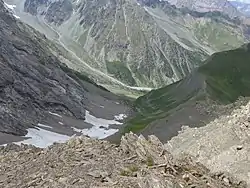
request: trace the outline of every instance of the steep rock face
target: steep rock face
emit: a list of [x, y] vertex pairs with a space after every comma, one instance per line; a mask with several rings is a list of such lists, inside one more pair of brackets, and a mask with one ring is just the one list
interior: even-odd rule
[[27, 186], [44, 187], [68, 187], [72, 188], [77, 187], [88, 188], [92, 187], [115, 188], [127, 188], [131, 187], [136, 188], [179, 188], [183, 187], [192, 188], [190, 187], [205, 188], [213, 187], [220, 188], [246, 188], [245, 182], [237, 180], [229, 175], [223, 173], [217, 174], [213, 174], [204, 166], [193, 161], [191, 157], [185, 156], [179, 158], [175, 158], [167, 151], [163, 148], [163, 144], [154, 136], [150, 136], [148, 140], [141, 136], [139, 137], [133, 134], [129, 134], [122, 138], [121, 145], [117, 146], [109, 143], [105, 141], [101, 141], [84, 137], [72, 139], [65, 144], [56, 144], [44, 150], [38, 149], [31, 146], [21, 146], [9, 145], [0, 149], [0, 174], [1, 178], [0, 185], [7, 188]]
[[[76, 119], [85, 120], [86, 110], [91, 111], [92, 114], [96, 112], [110, 118], [114, 118], [111, 111], [115, 113], [123, 111], [126, 107], [114, 103], [119, 101], [119, 98], [93, 82], [83, 75], [72, 71], [59, 61], [51, 52], [48, 47], [48, 41], [44, 36], [15, 19], [5, 8], [2, 1], [0, 1], [0, 83], [0, 119], [1, 123], [0, 128], [1, 133], [24, 136], [27, 132], [27, 128], [33, 127], [50, 117], [49, 112], [56, 112], [62, 115]], [[103, 109], [105, 105], [109, 105], [110, 110]], [[52, 123], [52, 120], [48, 119], [48, 124]], [[4, 141], [0, 139], [0, 144]], [[96, 107], [92, 106], [97, 103]]]

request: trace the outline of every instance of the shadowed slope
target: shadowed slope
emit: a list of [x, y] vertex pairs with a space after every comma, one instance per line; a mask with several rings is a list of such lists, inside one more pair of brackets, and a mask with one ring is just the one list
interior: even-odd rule
[[250, 56], [249, 45], [245, 45], [240, 48], [233, 50], [217, 53], [213, 55], [206, 61], [204, 65], [197, 69], [191, 74], [184, 79], [171, 85], [151, 92], [137, 99], [135, 103], [135, 107], [138, 112], [136, 116], [129, 121], [125, 131], [142, 132], [146, 134], [154, 132], [156, 134], [161, 134], [160, 138], [170, 138], [177, 133], [177, 132], [184, 123], [193, 126], [197, 124], [201, 124], [201, 120], [206, 120], [209, 114], [213, 113], [210, 108], [213, 108], [214, 102], [218, 104], [228, 104], [236, 101], [241, 96], [245, 97], [250, 95]]

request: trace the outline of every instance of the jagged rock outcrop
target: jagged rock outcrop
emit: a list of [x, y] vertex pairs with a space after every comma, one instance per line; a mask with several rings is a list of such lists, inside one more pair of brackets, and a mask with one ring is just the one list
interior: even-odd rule
[[222, 171], [230, 173], [248, 182], [248, 186], [250, 186], [250, 157], [250, 128], [249, 113], [250, 103], [246, 104], [248, 105], [242, 106], [238, 109], [234, 110], [230, 115], [223, 116], [211, 122], [204, 127], [198, 128], [190, 128], [186, 127], [181, 131], [179, 135], [173, 138], [167, 143], [165, 147], [172, 153], [176, 156], [186, 153], [191, 155], [195, 157], [195, 161], [201, 162], [214, 172]]
[[0, 148], [0, 185], [6, 188], [23, 187], [73, 187], [92, 188], [96, 187], [111, 188], [127, 188], [131, 187], [136, 188], [171, 188], [192, 187], [203, 188], [207, 187], [226, 188], [242, 188], [247, 187], [245, 183], [225, 174], [211, 174], [206, 167], [193, 161], [191, 157], [185, 156], [181, 158], [175, 158], [167, 151], [163, 148], [163, 144], [154, 136], [150, 136], [148, 140], [141, 136], [139, 137], [131, 133], [123, 137], [119, 146], [110, 143], [85, 137], [81, 137], [73, 139], [64, 144], [56, 144], [46, 149], [39, 149], [29, 146], [10, 146]]

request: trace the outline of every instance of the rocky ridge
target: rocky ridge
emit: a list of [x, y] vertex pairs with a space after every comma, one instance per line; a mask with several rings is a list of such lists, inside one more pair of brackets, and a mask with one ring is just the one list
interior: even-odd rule
[[64, 144], [57, 144], [45, 149], [40, 149], [30, 146], [21, 145], [23, 146], [9, 145], [0, 149], [0, 185], [6, 188], [23, 187], [70, 187], [95, 188], [99, 187], [108, 188], [162, 188], [166, 187], [170, 188], [193, 187], [207, 188], [211, 187], [222, 188], [242, 188], [246, 187], [246, 183], [238, 180], [227, 174], [221, 173], [212, 173], [204, 166], [193, 161], [191, 157], [185, 156], [178, 158], [173, 157], [168, 151], [164, 149], [163, 144], [154, 136], [149, 136], [148, 141], [142, 136], [139, 137], [131, 133], [123, 137], [119, 146], [111, 144], [106, 141], [97, 140], [85, 137], [81, 137], [73, 139]]
[[250, 187], [250, 161], [249, 157], [250, 153], [250, 123], [249, 118], [250, 110], [250, 104], [248, 101], [248, 104], [244, 105], [239, 108], [234, 110], [231, 114], [222, 116], [219, 118], [211, 122], [204, 127], [198, 128], [193, 128], [183, 127], [183, 130], [179, 134], [179, 135], [171, 139], [165, 146], [167, 150], [168, 150], [176, 156], [181, 155], [184, 153], [194, 156], [195, 161], [200, 162], [206, 166], [214, 172], [222, 171], [230, 173], [246, 181]]

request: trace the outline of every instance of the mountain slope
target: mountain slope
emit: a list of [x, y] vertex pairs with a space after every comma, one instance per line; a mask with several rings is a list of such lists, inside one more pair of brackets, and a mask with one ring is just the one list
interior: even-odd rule
[[[119, 0], [92, 1], [88, 0], [74, 1], [32, 1], [28, 0], [24, 1], [7, 0], [8, 3], [17, 5], [16, 11], [18, 16], [23, 20], [64, 46], [78, 56], [87, 64], [93, 68], [130, 86], [157, 88], [158, 87], [167, 85], [179, 80], [189, 73], [196, 67], [210, 54], [214, 52], [237, 47], [241, 45], [248, 40], [248, 28], [229, 19], [225, 19], [220, 15], [214, 15], [210, 17], [204, 16], [196, 17], [192, 13], [187, 13], [170, 5], [166, 2], [154, 1], [154, 5], [148, 4], [143, 4], [144, 2], [132, 0], [123, 1]], [[103, 84], [100, 78], [98, 82], [108, 87], [113, 85], [108, 83]], [[74, 67], [78, 69], [78, 65]]]
[[[57, 25], [58, 31], [61, 31], [62, 39], [66, 44], [69, 38], [77, 37], [74, 43], [77, 43], [75, 47], [77, 55], [83, 58], [87, 54], [93, 61], [88, 62], [90, 65], [101, 70], [123, 82], [129, 85], [136, 86], [142, 86], [157, 87], [162, 84], [168, 84], [178, 80], [193, 69], [199, 58], [200, 54], [196, 51], [191, 51], [184, 48], [174, 41], [164, 30], [154, 23], [154, 21], [148, 13], [133, 0], [127, 1], [102, 1], [102, 4], [99, 0], [91, 1], [87, 1], [89, 0], [72, 3], [75, 8], [70, 14], [70, 18], [63, 24], [51, 21], [56, 15], [45, 14], [44, 19], [49, 23]], [[30, 4], [28, 0], [25, 2], [25, 11], [29, 11]], [[34, 9], [38, 9], [42, 6], [39, 1], [35, 4]], [[65, 1], [58, 1], [58, 7], [64, 5]], [[48, 11], [53, 8], [54, 4], [48, 6]], [[62, 20], [65, 18], [61, 17], [56, 20]], [[182, 64], [177, 64], [181, 59]], [[179, 54], [179, 56], [173, 55], [171, 54]], [[81, 53], [84, 49], [85, 54]]]
[[249, 30], [249, 26], [243, 24], [239, 18], [232, 18], [222, 13], [217, 11], [213, 12], [207, 12], [203, 13], [195, 11], [190, 10], [187, 8], [177, 8], [164, 1], [153, 1], [151, 2], [143, 2], [142, 6], [143, 5], [147, 11], [162, 28], [171, 35], [171, 37], [180, 42], [183, 46], [187, 46], [192, 49], [201, 49], [210, 55], [215, 52], [232, 49], [241, 46], [244, 42], [249, 40], [248, 32]]
[[[0, 144], [27, 139], [37, 138], [38, 145], [40, 144], [44, 145], [42, 136], [46, 136], [51, 135], [50, 141], [54, 139], [55, 135], [63, 139], [68, 138], [73, 135], [82, 133], [97, 137], [106, 137], [120, 129], [114, 125], [113, 129], [108, 128], [111, 124], [121, 125], [120, 121], [114, 121], [123, 118], [129, 109], [127, 105], [123, 104], [122, 99], [96, 84], [87, 77], [70, 69], [64, 64], [54, 55], [50, 52], [50, 42], [42, 35], [33, 29], [28, 27], [15, 18], [5, 7], [2, 1], [0, 1], [0, 94]], [[103, 123], [104, 128], [100, 128], [98, 121]], [[19, 137], [26, 136], [31, 138]], [[116, 115], [120, 117], [113, 117]], [[42, 135], [39, 134], [46, 133]]]
[[166, 0], [170, 3], [177, 6], [178, 7], [186, 7], [192, 10], [194, 10], [200, 12], [211, 12], [215, 11], [222, 12], [229, 15], [231, 17], [241, 16], [240, 12], [226, 0]]
[[202, 122], [221, 114], [222, 110], [221, 108], [218, 109], [216, 104], [228, 104], [236, 101], [241, 96], [250, 96], [250, 89], [249, 85], [250, 79], [249, 75], [250, 67], [250, 44], [243, 46], [239, 49], [217, 53], [210, 57], [205, 63], [205, 64], [184, 79], [172, 85], [156, 90], [150, 92], [144, 96], [137, 99], [135, 105], [138, 112], [137, 116], [130, 120], [126, 129], [126, 132], [130, 130], [147, 134], [151, 134], [153, 133], [163, 140], [168, 140], [174, 135], [176, 135], [182, 125], [189, 125], [193, 127], [204, 124]]
[[250, 16], [250, 2], [246, 2], [234, 1], [230, 1], [230, 2], [233, 6], [237, 8], [237, 10], [244, 14], [244, 15], [249, 16]]

